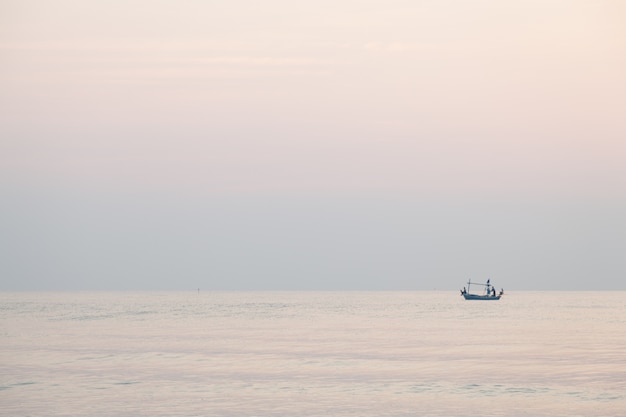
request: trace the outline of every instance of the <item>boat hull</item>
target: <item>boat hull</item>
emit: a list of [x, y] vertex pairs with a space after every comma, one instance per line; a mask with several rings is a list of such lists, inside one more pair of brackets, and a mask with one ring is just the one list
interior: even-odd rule
[[463, 295], [466, 300], [498, 300], [502, 297], [499, 295], [495, 296], [483, 295], [471, 294], [465, 293]]

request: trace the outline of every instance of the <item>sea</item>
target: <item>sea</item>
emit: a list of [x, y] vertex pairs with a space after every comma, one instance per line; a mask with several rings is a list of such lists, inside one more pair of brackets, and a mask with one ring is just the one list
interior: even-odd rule
[[586, 416], [626, 416], [626, 292], [508, 292], [498, 301], [465, 301], [457, 291], [387, 292], [220, 292], [198, 290], [185, 292], [0, 292], [0, 416], [351, 416]]

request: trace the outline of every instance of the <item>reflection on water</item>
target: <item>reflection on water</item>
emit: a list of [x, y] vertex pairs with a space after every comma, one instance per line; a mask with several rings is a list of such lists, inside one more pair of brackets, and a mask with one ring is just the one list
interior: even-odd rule
[[454, 292], [331, 292], [161, 293], [1, 293], [0, 316], [0, 415], [168, 416], [173, 415], [222, 416], [364, 416], [551, 416], [555, 415], [616, 416], [626, 410], [626, 384], [624, 358], [626, 347], [626, 292], [527, 292], [507, 294], [500, 302], [465, 301]]

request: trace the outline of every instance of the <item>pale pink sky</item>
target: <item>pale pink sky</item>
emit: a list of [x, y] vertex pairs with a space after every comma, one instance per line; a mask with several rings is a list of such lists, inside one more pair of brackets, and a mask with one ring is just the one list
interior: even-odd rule
[[620, 0], [476, 0], [264, 1], [98, 1], [0, 0], [0, 185], [7, 190], [28, 190], [35, 194], [59, 189], [74, 195], [145, 192], [212, 198], [221, 196], [306, 195], [368, 195], [446, 201], [507, 200], [527, 203], [591, 201], [616, 209], [626, 202], [626, 3]]
[[614, 187], [625, 187], [626, 119], [626, 8], [621, 1], [480, 1], [263, 2], [41, 1], [3, 1], [0, 34], [3, 172], [33, 181], [103, 181], [177, 183], [253, 191], [268, 189], [403, 189], [417, 191], [432, 187], [452, 192], [504, 188], [520, 192], [611, 193]]

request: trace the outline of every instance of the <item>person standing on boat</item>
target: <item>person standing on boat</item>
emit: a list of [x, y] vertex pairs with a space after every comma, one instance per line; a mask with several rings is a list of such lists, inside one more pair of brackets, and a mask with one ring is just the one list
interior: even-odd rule
[[492, 296], [494, 297], [496, 296], [496, 292], [495, 287], [492, 286]]

